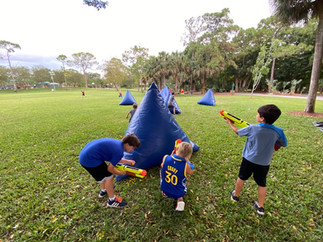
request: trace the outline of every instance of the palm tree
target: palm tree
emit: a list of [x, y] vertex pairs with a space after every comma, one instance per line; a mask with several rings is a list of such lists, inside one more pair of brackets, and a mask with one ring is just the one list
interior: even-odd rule
[[173, 79], [174, 83], [174, 92], [177, 93], [180, 83], [180, 78], [181, 78], [180, 74], [182, 70], [183, 62], [183, 53], [178, 52], [176, 51], [177, 52], [172, 52], [172, 53], [169, 57], [169, 68], [171, 71], [171, 78]]
[[310, 18], [319, 17], [318, 26], [316, 35], [316, 39], [314, 57], [312, 68], [310, 87], [306, 106], [304, 111], [308, 113], [314, 113], [315, 105], [316, 98], [318, 89], [318, 84], [320, 77], [320, 70], [322, 62], [323, 54], [323, 1], [321, 0], [271, 0], [275, 15], [279, 18], [282, 22], [290, 24], [297, 23], [301, 21], [307, 23]]

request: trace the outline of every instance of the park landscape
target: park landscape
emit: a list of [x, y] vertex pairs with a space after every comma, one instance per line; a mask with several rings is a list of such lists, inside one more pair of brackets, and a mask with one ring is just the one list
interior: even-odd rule
[[[187, 20], [186, 25], [187, 32], [184, 36], [185, 49], [182, 53], [174, 52], [170, 54], [163, 51], [156, 56], [149, 56], [147, 48], [136, 45], [123, 53], [122, 60], [114, 57], [105, 63], [101, 74], [88, 71], [99, 64], [93, 54], [86, 52], [73, 53], [71, 59], [62, 53], [55, 59], [61, 63], [61, 70], [53, 70], [40, 66], [28, 67], [12, 65], [11, 56], [15, 51], [21, 49], [20, 44], [4, 40], [0, 40], [1, 57], [6, 57], [9, 66], [0, 66], [0, 221], [0, 241], [224, 241], [321, 241], [323, 236], [322, 221], [322, 133], [312, 122], [323, 122], [323, 100], [317, 96], [322, 93], [322, 48], [323, 8], [322, 1], [276, 1], [271, 1], [276, 14], [260, 21], [257, 28], [243, 29], [233, 23], [226, 8], [217, 13], [206, 13], [201, 16]], [[121, 99], [118, 92], [130, 91], [139, 105], [145, 94], [145, 90], [154, 80], [161, 90], [166, 84], [178, 93], [180, 88], [186, 89], [185, 95], [176, 95], [176, 101], [182, 113], [173, 117], [184, 132], [200, 149], [194, 153], [190, 160], [195, 165], [195, 172], [188, 180], [188, 191], [185, 197], [185, 212], [175, 212], [172, 199], [162, 197], [159, 187], [160, 169], [158, 165], [147, 169], [147, 174], [143, 179], [132, 177], [116, 182], [115, 192], [129, 202], [126, 207], [119, 209], [106, 208], [106, 199], [98, 198], [99, 187], [92, 178], [79, 164], [78, 157], [82, 147], [92, 140], [106, 137], [121, 139], [127, 130], [128, 121], [125, 117], [132, 106], [119, 106]], [[256, 123], [257, 108], [266, 104], [276, 104], [282, 111], [282, 115], [274, 124], [284, 129], [289, 145], [275, 152], [267, 180], [267, 195], [264, 216], [258, 216], [251, 203], [257, 198], [255, 182], [251, 179], [246, 183], [238, 203], [234, 203], [229, 199], [236, 180], [245, 139], [235, 135], [219, 114], [219, 110], [225, 110], [250, 123]], [[196, 104], [207, 89], [215, 91], [216, 106]], [[106, 2], [98, 0], [83, 0], [84, 3], [99, 10], [106, 7]], [[307, 94], [306, 99], [272, 95], [277, 93], [291, 96]], [[256, 92], [269, 93], [269, 95], [256, 95]], [[83, 87], [87, 95], [82, 96]]]
[[[148, 169], [144, 179], [130, 177], [116, 183], [115, 191], [128, 202], [128, 206], [119, 210], [105, 207], [106, 199], [98, 199], [99, 186], [78, 163], [78, 155], [84, 145], [92, 140], [104, 137], [122, 138], [128, 126], [128, 121], [125, 117], [131, 106], [121, 106], [117, 91], [110, 89], [87, 89], [85, 99], [81, 95], [81, 89], [71, 89], [59, 88], [52, 92], [49, 88], [22, 90], [15, 94], [9, 90], [0, 92], [1, 119], [0, 132], [0, 174], [1, 189], [0, 194], [0, 241], [88, 241], [93, 240], [146, 241], [319, 241], [322, 237], [322, 132], [313, 125], [313, 121], [322, 121], [322, 117], [294, 115], [294, 111], [303, 111], [307, 99], [298, 99], [274, 96], [224, 95], [215, 94], [216, 106], [197, 105], [201, 95], [176, 95], [176, 100], [182, 113], [174, 116], [178, 124], [192, 141], [199, 146], [200, 150], [194, 153], [191, 159], [195, 166], [195, 173], [188, 180], [188, 191], [185, 198], [187, 204], [184, 213], [174, 212], [172, 200], [161, 196], [159, 185], [159, 166]], [[268, 191], [265, 216], [259, 217], [252, 206], [252, 201], [256, 199], [256, 185], [252, 178], [246, 184], [239, 202], [234, 204], [230, 199], [230, 192], [233, 188], [241, 160], [241, 153], [245, 139], [234, 134], [219, 114], [219, 110], [225, 110], [251, 123], [256, 123], [256, 111], [259, 106], [271, 103], [277, 105], [282, 111], [282, 115], [275, 124], [283, 128], [288, 140], [288, 146], [275, 152], [268, 177]], [[131, 89], [131, 93], [139, 104], [146, 93]], [[316, 100], [316, 114], [323, 114], [323, 100]]]

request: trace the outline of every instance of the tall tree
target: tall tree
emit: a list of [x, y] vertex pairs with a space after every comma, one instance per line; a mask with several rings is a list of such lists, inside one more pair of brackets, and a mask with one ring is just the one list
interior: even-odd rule
[[15, 78], [17, 86], [20, 88], [28, 88], [30, 86], [31, 78], [31, 74], [29, 69], [25, 67], [21, 66], [22, 67], [14, 67], [13, 70], [15, 74]]
[[265, 46], [264, 45], [261, 49], [261, 50], [258, 55], [256, 63], [253, 70], [253, 81], [254, 81], [251, 93], [251, 98], [253, 94], [260, 82], [262, 77], [267, 75], [269, 71], [269, 66], [271, 61], [270, 56], [270, 54], [267, 54], [267, 51]]
[[21, 49], [20, 45], [18, 44], [13, 43], [3, 40], [1, 40], [0, 43], [0, 49], [5, 49], [8, 62], [10, 70], [10, 74], [13, 82], [14, 83], [14, 87], [15, 93], [17, 90], [16, 84], [15, 80], [15, 77], [13, 71], [13, 70], [10, 59], [10, 54], [16, 51], [14, 50], [17, 49]]
[[174, 92], [177, 93], [177, 91], [181, 82], [180, 79], [180, 72], [184, 71], [183, 70], [183, 54], [176, 51], [176, 52], [171, 53], [169, 61], [169, 67], [171, 71], [172, 78], [174, 81]]
[[87, 53], [81, 52], [73, 54], [72, 55], [73, 60], [67, 62], [72, 66], [74, 66], [80, 69], [80, 70], [83, 74], [85, 85], [86, 90], [88, 86], [87, 79], [87, 70], [92, 68], [93, 66], [98, 64], [94, 55], [90, 53], [86, 52]]
[[131, 50], [125, 51], [122, 55], [122, 60], [125, 66], [129, 69], [131, 74], [134, 78], [134, 79], [138, 81], [138, 92], [139, 90], [140, 84], [143, 80], [144, 74], [144, 66], [148, 59], [148, 53], [149, 49], [135, 45], [135, 46], [130, 49]]
[[60, 55], [56, 58], [59, 62], [63, 63], [62, 64], [62, 69], [64, 77], [65, 85], [66, 87], [67, 85], [67, 83], [65, 69], [66, 71], [65, 67], [67, 63], [67, 56], [66, 56], [62, 54]]
[[124, 80], [125, 80], [127, 76], [125, 71], [125, 67], [121, 60], [117, 58], [112, 58], [112, 59], [106, 62], [105, 65], [104, 69], [105, 75], [104, 73], [104, 78], [109, 85], [110, 83], [114, 85], [117, 91], [123, 81]]
[[185, 25], [186, 31], [183, 36], [182, 39], [184, 46], [188, 46], [190, 42], [196, 42], [203, 32], [205, 28], [203, 18], [202, 20], [202, 16], [200, 16], [196, 18], [193, 17], [187, 20], [185, 20]]
[[226, 69], [223, 74], [225, 79], [230, 81], [231, 87], [233, 82], [234, 84], [236, 93], [241, 90], [246, 90], [250, 85], [252, 81], [252, 70], [257, 58], [260, 47], [263, 44], [260, 44], [260, 35], [259, 30], [253, 28], [249, 28], [245, 30], [241, 29], [233, 39], [232, 43], [236, 46], [233, 58], [237, 66], [238, 67], [231, 66]]
[[32, 69], [32, 77], [34, 81], [38, 84], [45, 82], [51, 82], [50, 69], [46, 68], [42, 66], [34, 66]]
[[66, 70], [67, 84], [68, 86], [79, 87], [83, 86], [82, 85], [82, 74], [77, 71], [77, 70], [72, 69], [68, 69]]
[[310, 87], [306, 105], [304, 111], [308, 113], [313, 113], [315, 110], [315, 105], [318, 88], [318, 85], [320, 77], [320, 71], [322, 63], [323, 55], [323, 0], [301, 0], [303, 1], [295, 0], [271, 0], [275, 15], [279, 18], [282, 22], [290, 24], [297, 23], [301, 21], [306, 23], [310, 18], [319, 17], [318, 26], [316, 36], [315, 48], [314, 57], [312, 68]]
[[0, 84], [5, 84], [8, 80], [9, 76], [8, 74], [9, 70], [5, 67], [4, 66], [0, 66]]
[[190, 42], [186, 48], [192, 59], [195, 63], [193, 72], [199, 79], [202, 92], [206, 91], [206, 80], [209, 78], [220, 74], [220, 71], [229, 66], [236, 66], [232, 58], [230, 57], [234, 51], [234, 45], [230, 43], [231, 36], [239, 29], [237, 25], [233, 25], [233, 20], [229, 18], [229, 9], [224, 9], [220, 12], [216, 13], [206, 13], [201, 18], [191, 19], [187, 23], [186, 29], [190, 32], [186, 35], [188, 40], [198, 40], [195, 42]]

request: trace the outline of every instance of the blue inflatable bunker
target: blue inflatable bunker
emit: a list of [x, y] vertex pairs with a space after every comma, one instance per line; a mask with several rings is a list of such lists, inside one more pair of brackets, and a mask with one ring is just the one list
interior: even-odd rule
[[214, 95], [211, 89], [209, 89], [205, 94], [197, 103], [199, 104], [206, 105], [215, 106], [215, 100]]
[[[165, 85], [164, 89], [161, 90], [160, 93], [165, 103], [166, 107], [168, 106], [168, 102], [171, 95], [171, 94], [168, 87]], [[175, 108], [175, 114], [180, 114], [181, 112], [181, 111], [175, 99], [174, 98], [173, 104]], [[169, 110], [172, 114], [173, 113], [173, 109], [171, 108], [169, 108]]]
[[[135, 167], [147, 169], [161, 164], [163, 156], [170, 153], [174, 150], [175, 140], [180, 139], [183, 141], [190, 142], [193, 147], [193, 151], [199, 150], [199, 147], [189, 140], [188, 136], [183, 131], [169, 111], [165, 104], [163, 99], [158, 90], [158, 88], [154, 81], [147, 91], [126, 130], [125, 135], [132, 133], [138, 137], [141, 143], [141, 146], [130, 153], [124, 152], [124, 158], [134, 160], [136, 161]], [[129, 176], [124, 174], [123, 176], [117, 175], [115, 180], [119, 181]]]
[[136, 104], [136, 102], [134, 98], [130, 92], [128, 91], [130, 90], [127, 90], [125, 95], [123, 99], [120, 103], [119, 105], [131, 105]]

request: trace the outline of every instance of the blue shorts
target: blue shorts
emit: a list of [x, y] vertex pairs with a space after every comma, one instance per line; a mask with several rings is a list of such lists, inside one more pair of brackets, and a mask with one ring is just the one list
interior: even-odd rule
[[241, 164], [239, 174], [239, 178], [242, 180], [248, 180], [249, 177], [253, 174], [254, 179], [258, 186], [265, 187], [266, 187], [266, 177], [270, 166], [263, 166], [256, 164], [253, 163], [244, 158], [243, 157]]
[[104, 181], [104, 180], [113, 176], [114, 175], [107, 170], [107, 165], [104, 161], [103, 163], [96, 167], [86, 167], [82, 165], [82, 167], [86, 169], [97, 182], [100, 183]]

